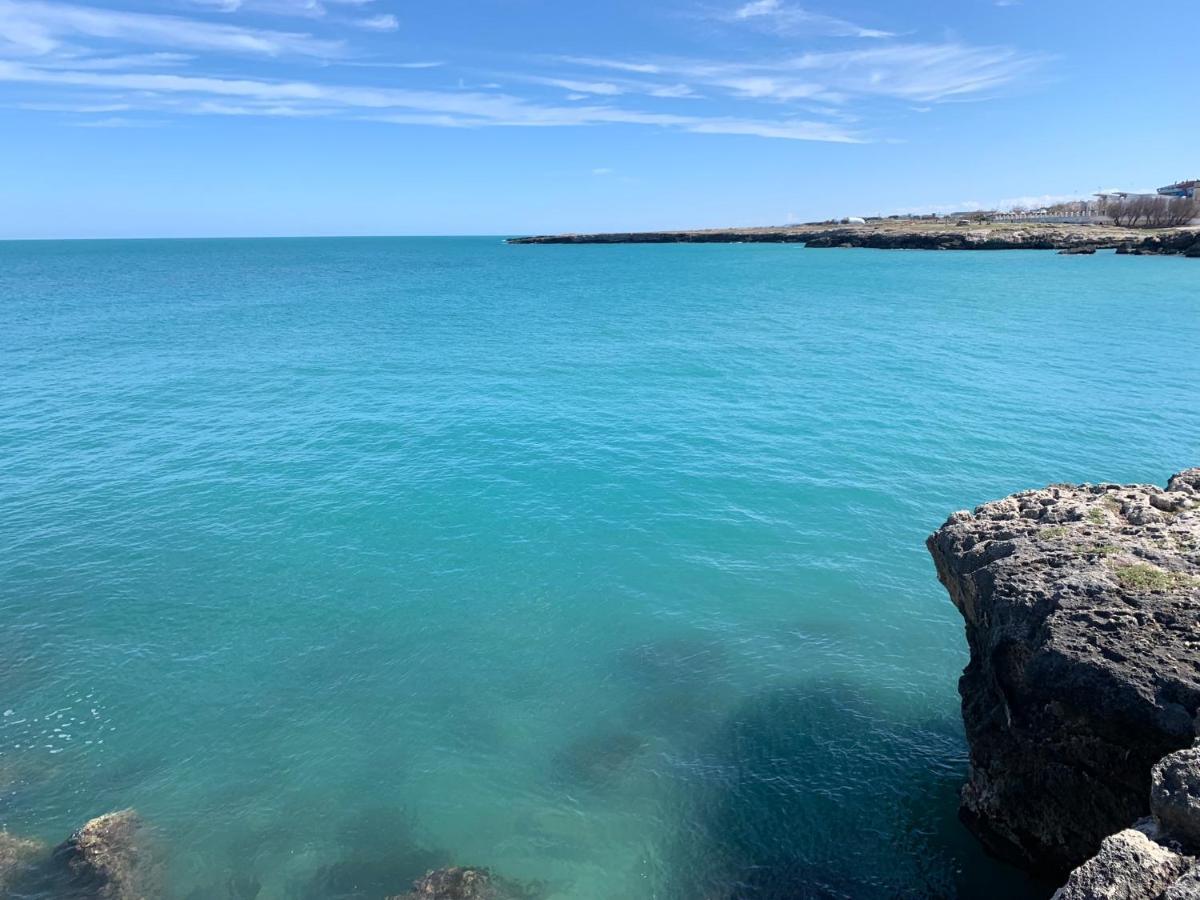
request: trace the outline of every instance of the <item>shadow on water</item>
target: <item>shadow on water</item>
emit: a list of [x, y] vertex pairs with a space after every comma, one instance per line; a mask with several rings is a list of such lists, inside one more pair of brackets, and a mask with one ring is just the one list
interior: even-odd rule
[[847, 684], [826, 681], [765, 691], [742, 703], [693, 754], [679, 760], [676, 774], [682, 781], [677, 819], [682, 824], [666, 846], [662, 896], [677, 900], [794, 900], [817, 898], [864, 900], [901, 897], [1040, 898], [1049, 894], [1017, 873], [985, 857], [955, 820], [956, 797], [965, 764], [948, 766], [946, 759], [961, 759], [961, 739], [952, 722], [914, 725], [890, 721], [883, 710]]

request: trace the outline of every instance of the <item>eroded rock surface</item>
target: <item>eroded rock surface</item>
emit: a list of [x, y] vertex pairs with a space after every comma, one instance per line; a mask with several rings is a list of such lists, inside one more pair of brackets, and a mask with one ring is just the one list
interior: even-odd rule
[[1164, 830], [1183, 843], [1200, 850], [1200, 745], [1169, 755], [1155, 766], [1152, 773], [1151, 808], [1154, 817]]
[[1053, 900], [1157, 900], [1185, 874], [1189, 872], [1194, 861], [1154, 840], [1141, 830], [1128, 829], [1104, 839], [1097, 855], [1072, 872], [1067, 884], [1055, 894]]
[[940, 578], [964, 618], [971, 659], [959, 683], [971, 763], [961, 805], [962, 817], [992, 850], [1030, 868], [1061, 875], [1099, 851], [1101, 841], [1148, 814], [1152, 769], [1163, 757], [1192, 744], [1200, 690], [1200, 468], [1173, 477], [1165, 490], [1152, 485], [1059, 485], [1021, 493], [952, 516], [927, 542]]

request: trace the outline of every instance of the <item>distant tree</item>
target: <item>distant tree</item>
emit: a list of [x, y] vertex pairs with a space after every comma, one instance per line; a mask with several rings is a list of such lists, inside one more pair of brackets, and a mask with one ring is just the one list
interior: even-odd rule
[[1180, 197], [1178, 198], [1170, 198], [1164, 205], [1163, 215], [1164, 227], [1181, 227], [1189, 224], [1194, 220], [1200, 217], [1200, 204], [1193, 198]]
[[1104, 203], [1103, 212], [1115, 225], [1126, 227], [1163, 228], [1184, 226], [1200, 216], [1200, 205], [1194, 199], [1150, 196], [1133, 196], [1121, 198], [1110, 198]]

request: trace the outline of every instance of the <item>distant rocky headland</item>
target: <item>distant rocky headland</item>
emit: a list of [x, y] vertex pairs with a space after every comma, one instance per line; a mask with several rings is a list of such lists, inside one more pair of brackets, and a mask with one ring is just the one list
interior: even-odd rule
[[959, 683], [971, 769], [961, 797], [961, 818], [992, 852], [1034, 871], [1070, 879], [1059, 900], [1091, 898], [1200, 899], [1200, 747], [1195, 745], [1200, 714], [1200, 468], [1171, 477], [1165, 490], [1152, 485], [1059, 485], [1022, 493], [953, 515], [927, 542], [941, 581], [964, 618], [971, 659]]
[[554, 235], [510, 238], [508, 244], [644, 244], [689, 243], [791, 243], [813, 248], [852, 248], [946, 250], [1055, 250], [1066, 253], [1087, 254], [1106, 249], [1137, 255], [1178, 255], [1200, 258], [1200, 231], [1193, 228], [1143, 229], [1087, 224], [1037, 224], [1002, 222], [962, 222], [956, 225], [946, 220], [877, 220], [861, 224], [824, 224], [755, 228]]

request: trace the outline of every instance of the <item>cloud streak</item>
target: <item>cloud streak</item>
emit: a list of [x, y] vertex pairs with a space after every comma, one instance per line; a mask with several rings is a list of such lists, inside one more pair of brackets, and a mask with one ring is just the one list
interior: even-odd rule
[[[747, 135], [795, 140], [854, 143], [862, 140], [836, 124], [792, 118], [773, 120], [725, 116], [709, 117], [642, 111], [604, 105], [561, 106], [541, 104], [510, 95], [473, 92], [424, 91], [390, 88], [325, 85], [306, 81], [271, 82], [254, 79], [231, 79], [165, 73], [119, 73], [47, 69], [11, 62], [0, 62], [0, 82], [84, 88], [155, 95], [180, 95], [193, 99], [186, 111], [211, 114], [316, 115], [351, 114], [376, 121], [403, 124], [429, 124], [447, 127], [572, 127], [596, 125], [642, 125], [706, 134]], [[230, 108], [212, 100], [240, 100], [243, 105]]]
[[854, 99], [885, 99], [930, 103], [985, 95], [1032, 73], [1044, 60], [1003, 47], [980, 47], [953, 42], [945, 43], [893, 43], [847, 51], [813, 52], [785, 58], [736, 62], [683, 59], [651, 60], [609, 60], [601, 58], [573, 58], [577, 65], [614, 71], [651, 71], [743, 97], [767, 100], [816, 100], [840, 105]]
[[[399, 21], [366, 0], [189, 0], [196, 17], [97, 8], [54, 0], [0, 0], [0, 81], [25, 94], [16, 105], [33, 111], [39, 103], [88, 115], [87, 108], [118, 104], [130, 122], [142, 115], [210, 115], [281, 117], [326, 117], [454, 128], [636, 126], [702, 134], [740, 135], [783, 140], [859, 143], [873, 139], [865, 115], [890, 103], [903, 110], [989, 96], [1028, 75], [1041, 61], [1008, 48], [974, 46], [959, 42], [926, 43], [895, 41], [888, 33], [808, 11], [785, 0], [750, 0], [722, 16], [729, 21], [850, 39], [843, 49], [814, 51], [773, 58], [763, 55], [739, 59], [663, 58], [620, 59], [597, 56], [526, 57], [524, 70], [502, 74], [507, 90], [492, 81], [498, 72], [467, 69], [450, 75], [441, 61], [398, 61], [363, 52], [349, 40], [380, 49], [391, 44], [378, 36], [398, 29]], [[243, 24], [242, 12], [304, 17], [323, 27], [315, 33], [266, 29]], [[296, 77], [295, 68], [304, 65], [335, 75]], [[289, 78], [271, 77], [274, 67], [286, 66]], [[361, 78], [381, 81], [383, 86], [359, 83]], [[372, 78], [365, 69], [387, 70]]]
[[840, 18], [811, 12], [801, 7], [778, 0], [752, 0], [721, 18], [732, 21], [759, 25], [775, 32], [788, 35], [807, 34], [876, 39], [894, 37], [893, 33], [881, 30], [864, 27]]
[[82, 38], [143, 46], [268, 57], [296, 56], [329, 59], [346, 55], [344, 41], [318, 38], [308, 34], [249, 28], [182, 17], [120, 11], [30, 0], [0, 0], [0, 46], [8, 45], [9, 54], [35, 57], [72, 49], [70, 42]]

